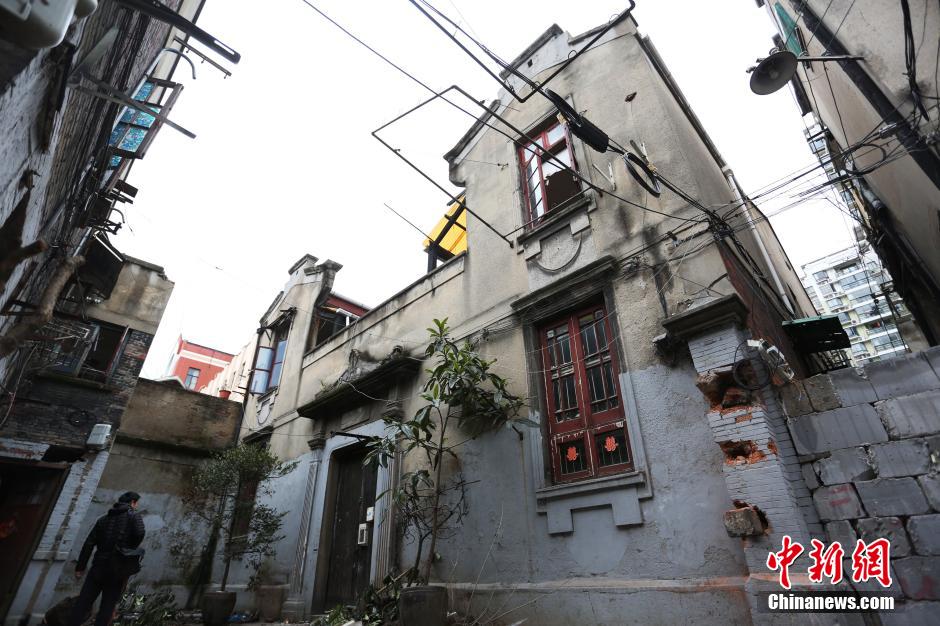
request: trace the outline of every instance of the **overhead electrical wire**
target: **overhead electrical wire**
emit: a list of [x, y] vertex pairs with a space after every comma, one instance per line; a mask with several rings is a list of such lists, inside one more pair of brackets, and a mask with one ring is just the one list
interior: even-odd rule
[[[433, 94], [476, 121], [483, 120], [466, 109], [442, 96], [427, 84], [391, 60], [333, 19], [309, 0], [300, 0], [306, 5], [350, 38], [400, 73]], [[570, 172], [596, 191], [610, 195], [625, 203], [635, 207], [673, 219], [689, 222], [700, 222], [704, 221], [680, 217], [646, 207], [603, 189], [584, 177], [553, 155], [549, 154], [550, 160], [557, 163], [562, 169]], [[462, 202], [445, 190], [451, 201], [459, 204], [482, 223], [512, 246], [511, 242], [488, 222], [473, 211]], [[483, 121], [485, 125], [516, 141], [519, 137], [514, 138], [495, 126]], [[423, 176], [439, 187], [441, 186], [411, 163], [413, 168], [420, 172]], [[398, 151], [385, 144], [390, 149], [398, 156], [408, 162]], [[532, 143], [532, 141], [526, 134], [520, 133], [521, 137]], [[471, 98], [464, 92], [466, 96], [476, 104], [480, 104]], [[377, 137], [381, 142], [386, 143]]]

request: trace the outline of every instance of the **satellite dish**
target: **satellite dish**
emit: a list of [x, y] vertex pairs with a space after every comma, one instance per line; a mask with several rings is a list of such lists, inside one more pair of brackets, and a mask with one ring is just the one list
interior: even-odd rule
[[796, 72], [798, 61], [796, 55], [787, 50], [778, 50], [761, 61], [752, 72], [750, 80], [750, 88], [756, 95], [766, 95], [777, 91], [789, 82]]

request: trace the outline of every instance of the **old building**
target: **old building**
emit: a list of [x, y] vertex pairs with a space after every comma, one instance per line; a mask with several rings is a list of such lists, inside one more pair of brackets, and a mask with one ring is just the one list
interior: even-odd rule
[[[243, 440], [266, 442], [280, 457], [300, 461], [296, 470], [276, 486], [275, 504], [288, 513], [286, 532], [264, 582], [288, 587], [285, 615], [293, 620], [354, 599], [367, 585], [407, 566], [413, 547], [399, 535], [388, 494], [402, 466], [363, 466], [363, 439], [384, 433], [383, 417], [411, 416], [420, 405], [427, 331], [433, 319], [448, 318], [454, 338], [470, 338], [527, 402], [527, 413], [539, 428], [493, 432], [463, 443], [458, 454], [469, 506], [460, 531], [443, 540], [432, 578], [449, 586], [453, 608], [479, 613], [490, 602], [538, 624], [596, 623], [676, 623], [694, 615], [735, 623], [748, 622], [761, 582], [767, 580], [766, 557], [785, 533], [804, 541], [823, 532], [769, 379], [751, 393], [736, 386], [734, 376], [756, 359], [747, 339], [764, 339], [801, 378], [820, 366], [809, 353], [798, 351], [780, 324], [813, 315], [812, 305], [768, 222], [740, 193], [733, 175], [686, 101], [649, 39], [639, 34], [631, 17], [574, 37], [554, 25], [512, 62], [503, 77], [518, 95], [530, 89], [515, 73], [543, 82], [552, 72], [551, 89], [620, 145], [634, 144], [630, 168], [657, 175], [631, 174], [620, 156], [600, 153], [559, 119], [559, 103], [536, 94], [522, 102], [504, 88], [495, 102], [475, 109], [471, 127], [446, 156], [451, 181], [465, 190], [445, 221], [465, 224], [456, 255], [441, 223], [427, 242], [430, 272], [323, 339], [321, 318], [341, 276], [339, 263], [305, 255], [290, 269], [288, 282], [263, 317], [256, 342], [209, 386], [231, 386], [237, 363], [253, 362], [245, 405]], [[726, 513], [759, 511], [771, 522], [742, 530], [727, 521]]]
[[122, 418], [173, 286], [159, 267], [128, 258], [118, 266], [120, 274], [108, 298], [81, 311], [64, 299], [58, 302], [54, 317], [40, 329], [41, 335], [30, 341], [14, 357], [0, 433], [0, 515], [6, 528], [0, 553], [6, 623], [15, 625], [24, 619], [40, 617], [51, 604], [53, 589], [76, 542], [80, 545], [79, 526], [86, 515], [109, 458], [112, 436], [121, 427]]
[[[161, 267], [121, 254], [108, 239], [118, 230], [138, 190], [127, 180], [133, 163], [144, 156], [162, 127], [195, 136], [169, 117], [183, 87], [171, 79], [180, 60], [191, 36], [221, 50], [221, 43], [193, 25], [203, 0], [175, 0], [165, 4], [107, 0], [100, 2], [50, 3], [26, 1], [0, 6], [0, 384], [0, 525], [0, 617], [6, 625], [37, 622], [48, 607], [106, 466], [112, 445], [173, 286]], [[237, 52], [223, 49], [229, 61], [238, 61]]]
[[169, 378], [176, 378], [188, 389], [201, 392], [211, 380], [231, 361], [234, 355], [189, 341], [179, 336], [175, 351], [169, 362], [165, 376]]
[[940, 13], [933, 2], [884, 2], [877, 0], [836, 3], [820, 0], [758, 0], [779, 30], [777, 46], [798, 56], [849, 55], [841, 61], [797, 61], [793, 84], [804, 113], [812, 112], [822, 125], [839, 179], [858, 192], [866, 233], [895, 282], [895, 287], [920, 325], [931, 346], [940, 341], [940, 253], [935, 236], [940, 224], [940, 158], [937, 153], [936, 126], [938, 97], [936, 40], [940, 27]]

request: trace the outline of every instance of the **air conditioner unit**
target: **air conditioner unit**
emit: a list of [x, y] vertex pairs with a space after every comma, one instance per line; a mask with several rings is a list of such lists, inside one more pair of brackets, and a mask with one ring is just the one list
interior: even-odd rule
[[52, 47], [61, 43], [70, 24], [91, 14], [97, 9], [98, 0], [0, 0], [0, 37], [29, 49], [39, 49]]

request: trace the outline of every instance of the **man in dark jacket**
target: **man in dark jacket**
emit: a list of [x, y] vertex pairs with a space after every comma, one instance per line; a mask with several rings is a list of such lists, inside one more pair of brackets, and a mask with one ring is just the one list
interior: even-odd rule
[[94, 551], [92, 564], [73, 609], [69, 626], [80, 626], [84, 617], [88, 615], [97, 597], [101, 594], [101, 602], [94, 626], [109, 626], [126, 582], [126, 577], [116, 571], [116, 555], [118, 548], [131, 549], [137, 548], [144, 539], [145, 530], [142, 518], [136, 511], [140, 498], [136, 492], [125, 492], [107, 513], [96, 521], [83, 546], [76, 565], [75, 576], [79, 579], [84, 575], [89, 559]]

